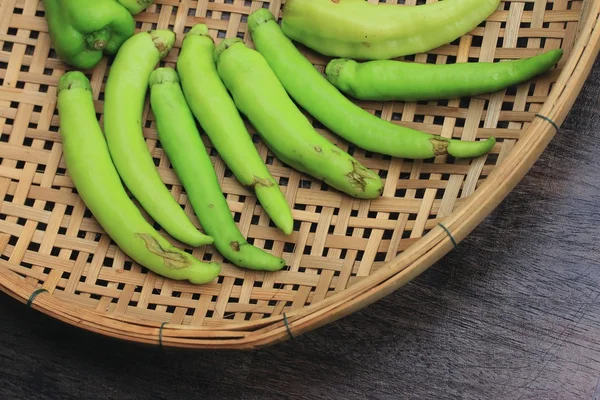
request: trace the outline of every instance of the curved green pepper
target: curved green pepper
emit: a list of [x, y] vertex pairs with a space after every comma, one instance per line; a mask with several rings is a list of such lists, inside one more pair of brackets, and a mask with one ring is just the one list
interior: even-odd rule
[[357, 99], [386, 101], [388, 100], [411, 101], [449, 99], [495, 92], [523, 82], [547, 71], [561, 59], [563, 52], [560, 48], [538, 55], [522, 59], [495, 63], [479, 62], [475, 63], [433, 64], [414, 63], [391, 60], [378, 60], [361, 63], [348, 59], [335, 59], [330, 61], [326, 68], [327, 79], [341, 91]]
[[282, 29], [287, 36], [324, 55], [338, 57], [357, 59], [388, 59], [412, 54], [423, 53], [451, 42], [474, 29], [498, 8], [500, 0], [445, 0], [417, 6], [410, 6], [381, 3], [375, 4], [362, 0], [288, 0], [283, 8]]
[[92, 2], [77, 0], [43, 0], [45, 15], [51, 40], [54, 48], [62, 61], [74, 67], [81, 69], [91, 69], [101, 60], [104, 54], [113, 55], [127, 39], [135, 33], [135, 22], [131, 14], [115, 0], [96, 0]]
[[124, 183], [148, 214], [172, 236], [176, 239], [191, 246], [197, 246], [212, 243], [213, 239], [198, 231], [163, 182], [149, 152], [142, 130], [143, 113], [148, 86], [148, 80], [159, 61], [169, 53], [176, 39], [175, 33], [170, 30], [156, 30], [145, 32], [140, 32], [128, 39], [119, 51], [110, 69], [105, 87], [104, 120], [104, 128], [107, 144], [114, 163]]
[[129, 10], [132, 15], [135, 15], [139, 13], [148, 7], [152, 4], [153, 4], [154, 0], [117, 0], [121, 5]]

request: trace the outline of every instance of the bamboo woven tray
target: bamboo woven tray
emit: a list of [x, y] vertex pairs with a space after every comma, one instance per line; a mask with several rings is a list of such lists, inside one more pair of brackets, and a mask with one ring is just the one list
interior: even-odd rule
[[[485, 23], [453, 43], [412, 59], [419, 62], [491, 61], [531, 56], [545, 49], [563, 48], [566, 54], [557, 68], [533, 81], [492, 95], [460, 100], [411, 103], [362, 102], [358, 104], [382, 118], [429, 132], [471, 140], [495, 136], [499, 141], [489, 155], [474, 160], [455, 160], [445, 156], [422, 161], [396, 159], [355, 149], [317, 125], [318, 130], [386, 179], [383, 198], [359, 202], [281, 164], [259, 140], [257, 146], [293, 207], [296, 226], [289, 238], [273, 227], [253, 195], [241, 186], [214, 151], [211, 155], [223, 190], [242, 232], [255, 244], [285, 258], [288, 265], [284, 271], [269, 273], [246, 271], [224, 263], [218, 282], [200, 286], [163, 279], [131, 262], [105, 235], [74, 191], [63, 161], [56, 109], [56, 84], [67, 67], [56, 58], [51, 46], [40, 0], [0, 0], [0, 8], [0, 242], [0, 289], [34, 308], [76, 326], [118, 338], [160, 345], [205, 348], [246, 348], [266, 345], [293, 337], [360, 309], [409, 282], [448, 252], [486, 217], [523, 177], [555, 134], [578, 94], [600, 49], [600, 0], [565, 0], [505, 1]], [[222, 37], [239, 36], [251, 43], [245, 27], [248, 13], [266, 6], [275, 14], [280, 11], [281, 1], [201, 0], [159, 0], [136, 18], [140, 30], [172, 28], [178, 35], [176, 46], [162, 63], [174, 67], [184, 32], [197, 22], [207, 23], [217, 43]], [[160, 175], [195, 223], [199, 224], [176, 177], [158, 142], [152, 115], [147, 106], [144, 124], [148, 147], [159, 163]], [[109, 63], [106, 59], [90, 73], [98, 114], [102, 112], [102, 90]], [[195, 256], [222, 260], [212, 247], [194, 249]], [[302, 48], [307, 57], [321, 70], [328, 59]], [[406, 4], [415, 5], [417, 0], [406, 0]]]

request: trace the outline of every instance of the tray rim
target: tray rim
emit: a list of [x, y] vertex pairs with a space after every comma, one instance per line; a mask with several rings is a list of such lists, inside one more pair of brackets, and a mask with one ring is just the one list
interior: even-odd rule
[[[219, 327], [193, 326], [145, 321], [123, 315], [108, 314], [61, 300], [47, 292], [40, 292], [29, 306], [51, 317], [83, 329], [115, 338], [142, 343], [173, 347], [213, 349], [250, 349], [270, 345], [287, 340], [337, 320], [369, 305], [403, 286], [422, 273], [454, 248], [451, 238], [442, 227], [436, 226], [406, 250], [382, 266], [375, 272], [356, 284], [317, 303], [281, 315]], [[557, 133], [552, 124], [541, 118], [535, 118], [503, 162], [498, 165], [467, 200], [444, 219], [444, 225], [451, 233], [458, 244], [492, 212], [524, 177]], [[600, 0], [591, 0], [583, 5], [582, 14], [588, 14], [579, 29], [578, 36], [570, 56], [539, 113], [553, 121], [560, 127], [570, 111], [600, 51]], [[33, 292], [41, 288], [27, 282], [17, 274], [3, 267], [9, 263], [0, 259], [0, 290], [23, 303], [27, 303]], [[476, 201], [483, 198], [488, 200]]]

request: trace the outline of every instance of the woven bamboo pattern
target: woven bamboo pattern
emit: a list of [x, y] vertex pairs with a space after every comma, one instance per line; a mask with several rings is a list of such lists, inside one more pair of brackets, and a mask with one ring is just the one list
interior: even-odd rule
[[[393, 158], [356, 149], [315, 122], [318, 131], [385, 179], [384, 195], [375, 201], [356, 200], [282, 164], [256, 136], [256, 146], [293, 207], [294, 232], [287, 237], [272, 224], [253, 194], [240, 185], [203, 134], [224, 193], [242, 233], [254, 244], [286, 259], [286, 269], [273, 273], [244, 270], [225, 262], [217, 282], [199, 286], [162, 278], [133, 263], [111, 242], [77, 195], [63, 162], [55, 92], [59, 77], [69, 69], [57, 57], [50, 43], [41, 0], [0, 0], [0, 290], [60, 320], [110, 336], [166, 346], [218, 348], [246, 348], [266, 345], [298, 335], [364, 307], [408, 282], [453, 248], [453, 241], [459, 242], [496, 206], [527, 172], [557, 131], [551, 122], [562, 123], [581, 87], [600, 48], [600, 0], [504, 0], [497, 11], [468, 35], [433, 51], [403, 59], [438, 64], [472, 61], [499, 61], [531, 56], [560, 47], [566, 52], [558, 67], [535, 79], [508, 90], [468, 99], [419, 102], [356, 102], [382, 119], [448, 137], [475, 140], [494, 136], [499, 140], [489, 155], [467, 161], [446, 156], [420, 161]], [[160, 65], [175, 67], [184, 32], [197, 23], [206, 23], [216, 43], [226, 37], [238, 36], [252, 46], [246, 27], [247, 15], [264, 6], [278, 16], [282, 1], [200, 0], [160, 0], [136, 17], [138, 30], [171, 29], [177, 33], [176, 45]], [[200, 226], [182, 187], [158, 141], [153, 115], [147, 102], [143, 121], [145, 139], [164, 181], [196, 226]], [[102, 125], [103, 89], [111, 61], [106, 58], [89, 74], [97, 111]], [[321, 72], [329, 59], [300, 46], [303, 53]], [[212, 246], [192, 250], [197, 258], [224, 261]], [[418, 0], [386, 0], [411, 6], [426, 3]], [[186, 248], [166, 235], [177, 247]]]

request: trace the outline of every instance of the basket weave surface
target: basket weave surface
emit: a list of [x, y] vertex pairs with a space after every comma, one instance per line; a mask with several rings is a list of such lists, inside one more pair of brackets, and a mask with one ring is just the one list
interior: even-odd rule
[[[406, 58], [420, 62], [496, 61], [531, 56], [548, 49], [563, 48], [566, 54], [557, 69], [513, 89], [469, 99], [412, 103], [388, 102], [358, 102], [362, 107], [389, 121], [445, 136], [473, 140], [495, 136], [499, 141], [489, 155], [474, 160], [455, 160], [445, 156], [423, 161], [405, 160], [367, 153], [355, 148], [316, 124], [317, 130], [385, 178], [383, 198], [372, 201], [357, 201], [279, 163], [259, 140], [257, 146], [293, 207], [295, 230], [288, 238], [272, 225], [252, 193], [241, 186], [214, 150], [211, 154], [221, 186], [243, 234], [257, 246], [284, 257], [288, 265], [284, 271], [267, 273], [243, 270], [225, 262], [217, 282], [200, 286], [164, 279], [131, 262], [103, 232], [75, 192], [63, 162], [56, 109], [56, 86], [59, 78], [68, 68], [54, 56], [40, 0], [1, 0], [0, 5], [0, 194], [0, 289], [54, 317], [103, 334], [142, 342], [185, 347], [240, 348], [269, 344], [309, 330], [359, 309], [405, 284], [453, 248], [452, 238], [460, 242], [506, 195], [530, 168], [556, 132], [553, 125], [537, 113], [561, 125], [583, 83], [600, 48], [600, 0], [504, 1], [493, 15], [470, 34], [429, 54]], [[161, 64], [174, 67], [184, 33], [195, 23], [207, 23], [216, 42], [237, 35], [252, 44], [245, 27], [248, 14], [264, 6], [279, 14], [282, 1], [200, 0], [161, 0], [136, 17], [139, 30], [172, 28], [178, 35], [175, 47]], [[200, 226], [182, 188], [158, 142], [153, 116], [146, 106], [144, 135], [165, 183], [196, 225]], [[110, 64], [105, 58], [90, 74], [98, 114], [102, 113], [103, 86]], [[301, 51], [322, 71], [328, 59], [301, 47]], [[211, 246], [194, 250], [195, 256], [223, 260]], [[417, 0], [405, 0], [407, 5], [417, 5]]]

